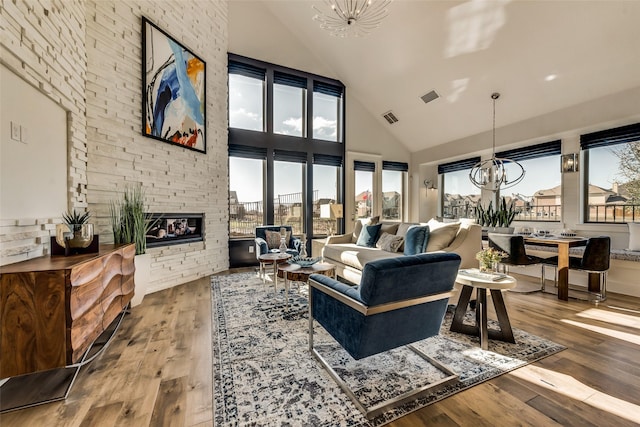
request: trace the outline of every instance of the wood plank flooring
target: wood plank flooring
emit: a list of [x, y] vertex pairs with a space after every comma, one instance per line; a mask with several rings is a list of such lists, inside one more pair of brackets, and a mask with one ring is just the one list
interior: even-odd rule
[[[562, 303], [554, 295], [537, 293], [527, 294], [507, 292], [505, 298], [512, 325], [565, 345], [567, 350], [462, 392], [391, 423], [390, 427], [421, 426], [547, 426], [562, 425], [585, 426], [640, 426], [640, 299], [610, 294], [609, 299], [600, 305], [574, 300]], [[0, 415], [0, 426], [213, 426], [212, 409], [211, 314], [209, 282], [207, 278], [149, 295], [125, 317], [120, 331], [103, 354], [82, 370], [67, 400]]]

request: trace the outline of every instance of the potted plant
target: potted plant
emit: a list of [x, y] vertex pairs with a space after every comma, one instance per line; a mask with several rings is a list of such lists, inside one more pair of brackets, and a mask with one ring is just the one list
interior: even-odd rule
[[475, 210], [478, 224], [483, 227], [483, 233], [494, 232], [508, 234], [513, 234], [514, 228], [510, 226], [516, 215], [514, 203], [512, 202], [508, 204], [507, 203], [505, 198], [502, 196], [497, 209], [494, 209], [491, 201], [485, 210], [484, 206], [478, 205]]
[[146, 251], [146, 235], [148, 231], [155, 223], [150, 220], [150, 215], [145, 214], [144, 205], [144, 192], [141, 185], [133, 187], [127, 187], [124, 192], [121, 200], [112, 201], [110, 205], [110, 213], [112, 228], [114, 239], [114, 243], [118, 244], [135, 243], [136, 247], [136, 255], [144, 254]]
[[88, 223], [90, 216], [90, 212], [79, 213], [74, 210], [61, 214], [65, 224], [60, 224], [56, 228], [56, 242], [61, 246], [65, 248], [65, 253], [68, 254], [70, 249], [80, 249], [87, 248], [92, 243], [94, 235], [93, 232], [93, 224]]

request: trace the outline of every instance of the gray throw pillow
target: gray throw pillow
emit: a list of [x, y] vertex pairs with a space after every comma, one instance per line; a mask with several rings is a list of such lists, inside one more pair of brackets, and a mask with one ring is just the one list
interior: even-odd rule
[[376, 247], [388, 252], [398, 252], [398, 251], [404, 240], [403, 236], [398, 236], [391, 234], [383, 232], [376, 243]]

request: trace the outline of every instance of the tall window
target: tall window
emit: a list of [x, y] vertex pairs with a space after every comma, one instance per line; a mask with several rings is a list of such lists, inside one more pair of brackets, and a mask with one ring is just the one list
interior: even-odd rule
[[586, 186], [585, 191], [586, 195], [585, 222], [602, 222], [619, 223], [634, 222], [640, 220], [640, 123], [631, 125], [588, 134], [581, 135], [581, 147], [584, 151]]
[[[257, 202], [253, 193], [263, 194], [262, 221], [265, 225], [291, 224], [295, 236], [306, 232], [309, 242], [315, 233], [327, 234], [316, 223], [315, 211], [320, 197], [343, 203], [342, 165], [345, 153], [344, 144], [344, 85], [339, 81], [229, 53], [228, 57], [229, 87], [229, 156], [259, 160], [259, 162], [230, 160], [231, 179], [230, 230], [230, 237], [249, 238], [250, 222], [240, 223], [240, 214], [244, 213], [244, 220], [248, 219], [248, 211], [258, 214], [259, 209], [250, 208], [244, 204]], [[247, 185], [244, 193], [237, 188]], [[243, 179], [244, 173], [252, 179]], [[235, 208], [237, 204], [243, 205], [239, 210]], [[340, 221], [333, 230], [339, 230]]]
[[[506, 198], [507, 203], [514, 203], [516, 214], [514, 220], [535, 221], [561, 221], [562, 212], [560, 158], [561, 150], [561, 140], [549, 142], [512, 150], [496, 153], [497, 157], [512, 159], [520, 163], [525, 171], [525, 177], [520, 183], [513, 187], [501, 191], [500, 195]], [[517, 176], [519, 169], [514, 165], [506, 165], [507, 176]]]
[[331, 210], [327, 205], [335, 204], [339, 203], [339, 196], [341, 187], [342, 175], [341, 159], [324, 159], [319, 156], [314, 156], [313, 175], [313, 235], [327, 235], [337, 230], [337, 219], [331, 216]]
[[481, 191], [470, 182], [469, 177], [469, 173], [471, 169], [481, 158], [475, 157], [469, 159], [438, 165], [438, 173], [443, 175], [442, 204], [442, 215], [446, 218], [475, 218], [475, 209], [479, 202]]
[[371, 162], [354, 161], [355, 181], [355, 219], [372, 217], [374, 203], [373, 188], [375, 168], [375, 163]]
[[229, 64], [229, 127], [258, 131], [264, 131], [265, 126], [264, 117], [264, 108], [265, 76], [266, 70], [246, 64], [230, 61]]
[[382, 191], [383, 195], [382, 206], [382, 214], [381, 219], [386, 220], [395, 220], [399, 221], [403, 220], [403, 198], [408, 168], [408, 163], [383, 161], [382, 180]]
[[287, 152], [276, 152], [274, 164], [274, 197], [273, 210], [274, 223], [280, 225], [291, 225], [294, 235], [299, 235], [304, 232], [305, 199], [306, 201], [305, 188], [306, 179], [305, 168], [306, 154], [303, 156], [297, 153]]
[[274, 74], [273, 97], [273, 132], [276, 134], [288, 135], [302, 137], [305, 132], [305, 120], [306, 88], [307, 82], [306, 78], [298, 77], [275, 71]]
[[323, 140], [337, 142], [342, 142], [341, 137], [342, 132], [341, 125], [343, 88], [315, 81], [313, 95], [313, 138]]
[[229, 168], [229, 232], [231, 238], [239, 238], [250, 237], [254, 235], [256, 226], [264, 225], [264, 198], [263, 190], [265, 157], [266, 151], [256, 150], [252, 152], [244, 152], [236, 146], [230, 147]]

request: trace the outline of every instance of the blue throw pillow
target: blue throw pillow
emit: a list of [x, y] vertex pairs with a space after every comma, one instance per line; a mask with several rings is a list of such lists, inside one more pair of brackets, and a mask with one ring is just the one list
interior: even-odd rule
[[415, 225], [410, 227], [407, 231], [405, 236], [404, 249], [404, 255], [416, 255], [424, 252], [427, 246], [430, 231], [428, 226], [419, 226]]
[[356, 243], [357, 246], [371, 247], [375, 247], [382, 224], [378, 224], [374, 225], [365, 225], [362, 229]]

